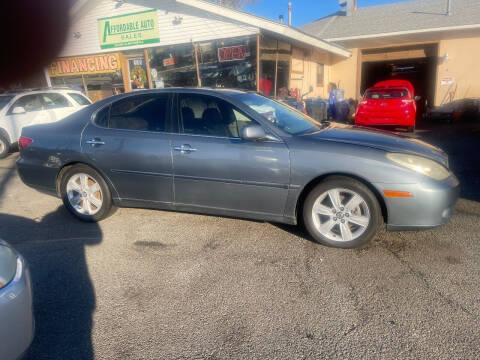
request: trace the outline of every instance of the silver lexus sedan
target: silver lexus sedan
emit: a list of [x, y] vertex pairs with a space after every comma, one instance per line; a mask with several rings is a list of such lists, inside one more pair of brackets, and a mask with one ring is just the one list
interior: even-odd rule
[[229, 90], [189, 89], [161, 89], [123, 94], [102, 100], [56, 123], [24, 128], [19, 143], [21, 151], [17, 165], [20, 176], [27, 185], [60, 197], [70, 212], [83, 221], [98, 221], [108, 216], [113, 206], [152, 208], [203, 213], [294, 224], [303, 223], [314, 240], [326, 245], [347, 248], [358, 247], [369, 241], [385, 221], [389, 230], [425, 229], [443, 224], [451, 217], [459, 192], [459, 182], [449, 170], [447, 155], [439, 149], [420, 141], [389, 133], [331, 123], [319, 123], [289, 107], [255, 93]]
[[15, 360], [20, 358], [28, 348], [33, 338], [34, 330], [34, 325], [32, 305], [32, 295], [30, 275], [25, 260], [5, 242], [0, 239], [0, 359], [5, 360]]

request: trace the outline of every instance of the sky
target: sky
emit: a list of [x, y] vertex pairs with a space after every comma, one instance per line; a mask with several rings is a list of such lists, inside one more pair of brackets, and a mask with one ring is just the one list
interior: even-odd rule
[[[260, 16], [274, 20], [278, 20], [278, 15], [283, 14], [285, 21], [287, 21], [288, 15], [288, 2], [291, 1], [293, 5], [292, 8], [292, 20], [293, 26], [300, 26], [304, 24], [328, 15], [339, 10], [338, 0], [259, 0], [255, 3], [244, 7], [243, 10]], [[407, 0], [357, 0], [357, 7], [361, 7], [385, 4]]]

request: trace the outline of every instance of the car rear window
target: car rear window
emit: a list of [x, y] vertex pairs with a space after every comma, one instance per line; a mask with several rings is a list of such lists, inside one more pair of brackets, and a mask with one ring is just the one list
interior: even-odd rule
[[409, 94], [408, 90], [404, 89], [380, 89], [376, 90], [372, 89], [366, 91], [365, 96], [366, 99], [375, 99], [373, 100], [379, 99], [383, 100], [388, 99], [399, 99], [404, 98], [409, 96]]
[[69, 96], [74, 99], [75, 102], [82, 106], [85, 105], [90, 105], [91, 103], [91, 101], [84, 96], [80, 94], [74, 93], [68, 93]]

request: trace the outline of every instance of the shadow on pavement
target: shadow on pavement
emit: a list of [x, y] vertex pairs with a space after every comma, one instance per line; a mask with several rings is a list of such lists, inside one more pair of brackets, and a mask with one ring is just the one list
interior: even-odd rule
[[96, 305], [94, 288], [90, 278], [85, 253], [85, 247], [99, 244], [102, 240], [102, 233], [97, 223], [83, 223], [75, 219], [62, 206], [42, 218], [34, 220], [7, 214], [0, 214], [0, 236], [14, 246], [27, 259], [32, 276], [36, 327], [34, 340], [25, 358], [33, 360], [50, 359], [76, 359], [89, 360], [94, 358], [91, 336], [92, 328], [92, 314]]
[[0, 201], [2, 196], [6, 191], [7, 186], [14, 176], [16, 172], [16, 170], [15, 166], [11, 167], [5, 168], [2, 169], [7, 169], [5, 173], [1, 175], [0, 184]]

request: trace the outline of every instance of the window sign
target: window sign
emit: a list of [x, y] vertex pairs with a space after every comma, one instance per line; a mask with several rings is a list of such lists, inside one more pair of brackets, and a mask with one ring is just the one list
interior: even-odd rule
[[246, 59], [247, 55], [247, 47], [244, 45], [240, 45], [238, 46], [234, 46], [218, 48], [218, 56], [219, 62], [242, 60]]
[[98, 32], [101, 49], [129, 46], [143, 44], [155, 43], [159, 42], [158, 18], [156, 9], [146, 11], [98, 19]]
[[176, 64], [176, 59], [172, 57], [164, 59], [163, 60], [163, 66], [166, 67], [171, 66]]
[[149, 88], [148, 84], [148, 80], [147, 76], [145, 58], [133, 58], [128, 60], [131, 85], [132, 90], [143, 89], [147, 89]]
[[114, 53], [112, 54], [104, 54], [85, 56], [62, 58], [54, 60], [50, 65], [48, 69], [50, 78], [51, 77], [74, 76], [90, 74], [112, 73], [120, 70], [121, 66], [120, 58], [118, 53]]

